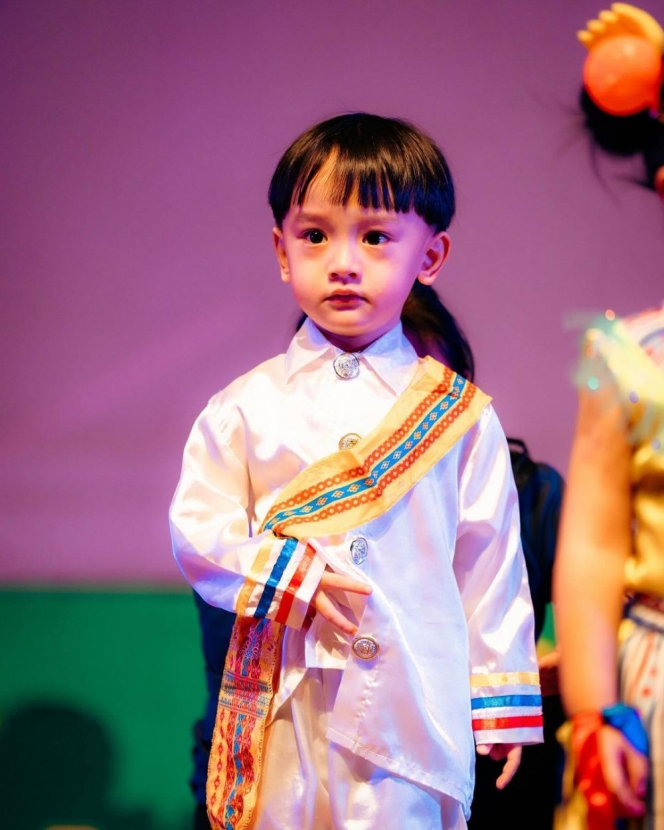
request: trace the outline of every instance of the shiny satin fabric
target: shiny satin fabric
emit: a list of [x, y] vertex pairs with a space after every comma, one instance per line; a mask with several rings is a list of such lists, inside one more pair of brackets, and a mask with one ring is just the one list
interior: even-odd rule
[[467, 826], [460, 803], [433, 790], [411, 786], [404, 780], [390, 776], [382, 768], [327, 740], [327, 729], [342, 676], [342, 671], [331, 669], [310, 669], [292, 697], [277, 711], [266, 737], [267, 748], [257, 812], [249, 826], [251, 830], [282, 830], [287, 827], [302, 830], [333, 830], [351, 827], [355, 830], [416, 828], [420, 830], [464, 830]]
[[[344, 669], [327, 728], [327, 739], [396, 777], [452, 797], [468, 812], [473, 789], [474, 748], [473, 723], [481, 724], [477, 741], [540, 742], [541, 728], [529, 720], [537, 709], [537, 673], [532, 610], [520, 542], [518, 504], [505, 437], [491, 405], [486, 405], [476, 423], [418, 483], [385, 514], [349, 532], [308, 540], [316, 554], [299, 596], [304, 608], [325, 567], [373, 585], [371, 597], [340, 596], [339, 602], [349, 606], [362, 634], [378, 643], [376, 659], [364, 661], [351, 652], [350, 642], [317, 619], [308, 631], [290, 624], [285, 630], [280, 674], [272, 709], [273, 715], [295, 692], [308, 669]], [[399, 325], [358, 356], [360, 371], [354, 379], [339, 379], [332, 364], [339, 352], [308, 322], [283, 355], [265, 363], [215, 396], [197, 421], [187, 445], [182, 476], [171, 510], [174, 552], [187, 579], [208, 602], [233, 610], [267, 536], [258, 530], [280, 491], [305, 467], [337, 450], [341, 439], [349, 433], [368, 435], [407, 387], [419, 364]], [[366, 542], [367, 558], [358, 565], [353, 559], [351, 546], [358, 537]], [[476, 718], [470, 699], [488, 716]]]

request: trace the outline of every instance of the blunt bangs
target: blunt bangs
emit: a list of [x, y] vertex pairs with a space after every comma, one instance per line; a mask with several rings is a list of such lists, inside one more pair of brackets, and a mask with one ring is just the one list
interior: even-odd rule
[[353, 113], [334, 118], [315, 126], [298, 138], [279, 161], [270, 185], [268, 199], [279, 228], [291, 206], [303, 204], [311, 184], [326, 163], [331, 160], [332, 164], [326, 183], [330, 200], [334, 203], [345, 205], [355, 197], [362, 207], [401, 212], [415, 211], [426, 223], [437, 231], [447, 230], [455, 211], [454, 188], [448, 165], [439, 149], [433, 141], [407, 122], [363, 113]]

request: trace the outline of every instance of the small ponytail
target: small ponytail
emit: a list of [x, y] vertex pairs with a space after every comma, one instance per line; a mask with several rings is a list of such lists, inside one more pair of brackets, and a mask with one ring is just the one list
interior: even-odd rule
[[416, 281], [413, 286], [402, 311], [401, 320], [405, 333], [420, 356], [428, 354], [439, 358], [456, 372], [472, 382], [475, 374], [474, 357], [468, 341], [452, 313], [443, 304], [434, 288]]

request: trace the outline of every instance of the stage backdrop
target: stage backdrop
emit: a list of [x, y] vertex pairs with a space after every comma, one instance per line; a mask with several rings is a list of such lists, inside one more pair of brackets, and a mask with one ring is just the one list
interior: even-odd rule
[[534, 454], [565, 469], [575, 401], [569, 378], [578, 334], [567, 325], [590, 311], [612, 307], [623, 313], [663, 299], [664, 212], [654, 195], [625, 181], [636, 172], [633, 164], [602, 163], [598, 179], [575, 111], [584, 53], [574, 34], [599, 8], [597, 1], [547, 2], [484, 0], [291, 0], [284, 4], [261, 0], [5, 0], [0, 5], [0, 163], [2, 167], [0, 246], [2, 289], [2, 452], [0, 578], [9, 581], [178, 581], [169, 552], [166, 512], [179, 472], [182, 447], [194, 418], [212, 394], [240, 373], [285, 348], [298, 314], [287, 288], [280, 283], [272, 251], [266, 189], [274, 164], [293, 137], [313, 122], [343, 111], [361, 109], [409, 118], [432, 133], [450, 159], [458, 189], [458, 216], [452, 226], [452, 253], [437, 286], [467, 332], [477, 359], [479, 383], [491, 394], [508, 433], [525, 438]]

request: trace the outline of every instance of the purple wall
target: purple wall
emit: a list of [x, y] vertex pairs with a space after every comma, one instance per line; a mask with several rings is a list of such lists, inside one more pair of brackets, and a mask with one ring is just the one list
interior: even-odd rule
[[257, 0], [5, 0], [0, 6], [0, 52], [2, 352], [0, 580], [16, 582], [178, 581], [170, 553], [166, 512], [178, 476], [182, 447], [193, 419], [211, 394], [249, 366], [285, 348], [297, 312], [273, 262], [265, 191], [274, 164], [293, 136], [316, 120], [353, 108], [406, 117], [428, 129], [450, 158], [459, 191], [459, 214], [452, 226], [453, 251], [438, 288], [467, 331], [477, 358], [480, 384], [493, 396], [507, 432], [526, 438], [534, 455], [565, 469], [573, 422], [574, 393], [569, 380], [578, 334], [565, 321], [609, 306], [624, 314], [664, 297], [664, 212], [652, 194], [624, 182], [634, 165], [603, 162], [604, 182], [595, 178], [575, 109], [584, 51], [573, 34], [601, 8], [595, 0], [562, 3], [490, 0], [290, 0], [280, 3]]

